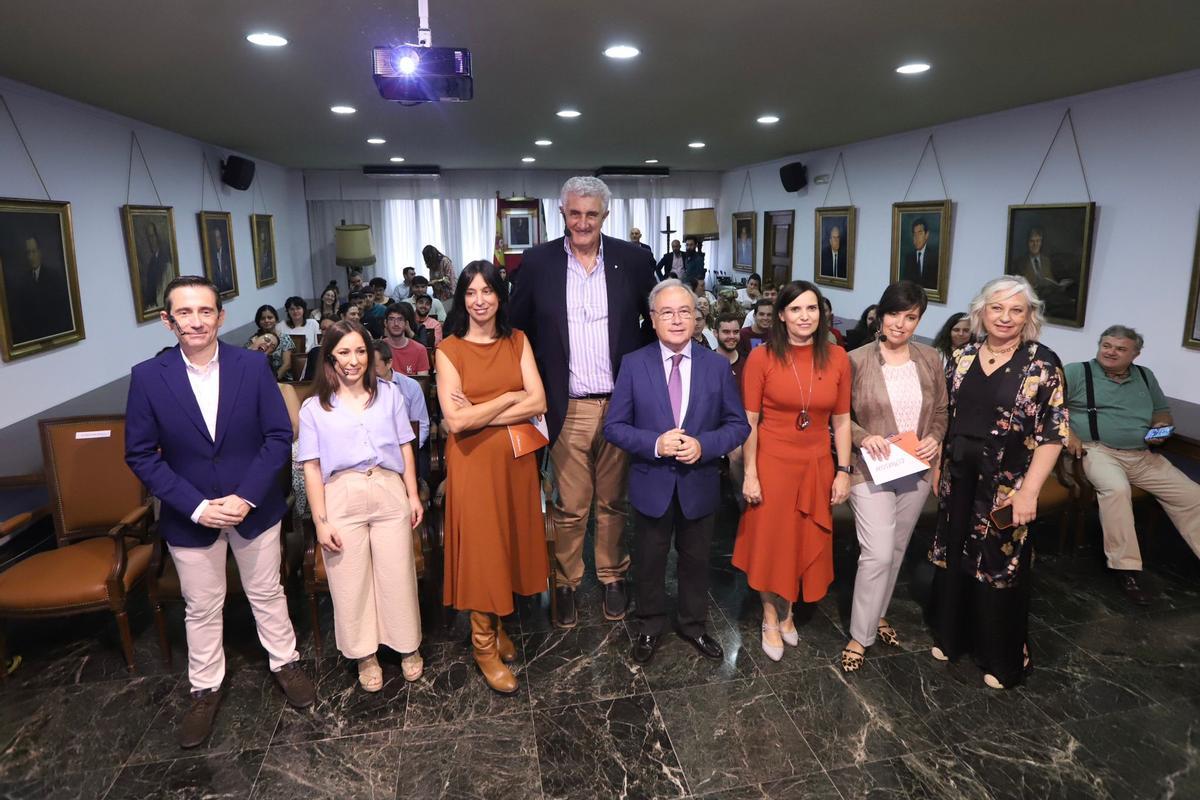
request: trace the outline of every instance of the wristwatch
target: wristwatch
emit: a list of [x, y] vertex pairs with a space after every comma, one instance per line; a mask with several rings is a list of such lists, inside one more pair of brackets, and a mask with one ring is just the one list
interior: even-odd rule
[[854, 474], [854, 469], [853, 465], [842, 466], [836, 466], [836, 471], [845, 473], [850, 474]]

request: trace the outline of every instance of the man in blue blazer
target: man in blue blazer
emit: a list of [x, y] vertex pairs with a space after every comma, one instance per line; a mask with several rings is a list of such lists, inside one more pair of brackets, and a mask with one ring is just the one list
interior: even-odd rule
[[126, 461], [161, 504], [159, 528], [175, 563], [186, 608], [185, 617], [193, 704], [180, 723], [179, 742], [185, 748], [198, 746], [208, 738], [220, 699], [225, 666], [222, 638], [222, 615], [226, 590], [226, 549], [232, 549], [269, 663], [290, 704], [301, 708], [316, 699], [312, 681], [299, 669], [296, 641], [280, 579], [280, 528], [287, 506], [279, 474], [290, 457], [293, 428], [267, 360], [259, 353], [219, 343], [216, 335], [225, 318], [217, 287], [202, 276], [181, 276], [167, 285], [162, 320], [180, 345], [133, 367], [126, 412]]
[[635, 511], [636, 635], [633, 660], [645, 664], [651, 659], [666, 625], [665, 569], [673, 533], [678, 557], [678, 632], [706, 658], [723, 659], [723, 647], [706, 633], [709, 551], [720, 494], [718, 459], [741, 445], [751, 432], [728, 360], [692, 341], [696, 315], [694, 295], [681, 281], [669, 278], [656, 285], [650, 293], [650, 313], [659, 341], [626, 355], [622, 363], [603, 431], [608, 440], [630, 454], [629, 500]]

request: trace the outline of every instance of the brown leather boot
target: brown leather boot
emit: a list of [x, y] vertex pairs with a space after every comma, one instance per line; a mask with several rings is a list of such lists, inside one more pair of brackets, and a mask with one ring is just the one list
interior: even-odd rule
[[491, 689], [502, 694], [516, 693], [518, 686], [516, 678], [505, 664], [500, 660], [497, 644], [497, 629], [498, 617], [493, 614], [472, 611], [470, 615], [472, 632], [472, 641], [475, 660], [485, 680]]
[[498, 653], [502, 661], [506, 663], [512, 663], [516, 661], [517, 657], [516, 647], [505, 631], [502, 620], [496, 615], [496, 623], [497, 643]]

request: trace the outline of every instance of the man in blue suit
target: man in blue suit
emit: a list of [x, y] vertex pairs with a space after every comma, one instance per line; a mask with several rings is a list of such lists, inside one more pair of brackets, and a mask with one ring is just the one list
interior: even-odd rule
[[654, 287], [649, 298], [650, 313], [658, 341], [624, 356], [604, 426], [605, 438], [630, 454], [629, 500], [635, 511], [636, 534], [633, 557], [636, 575], [636, 635], [632, 658], [642, 664], [649, 662], [667, 625], [665, 571], [673, 534], [678, 555], [678, 633], [705, 657], [721, 660], [724, 649], [705, 632], [708, 600], [708, 557], [720, 493], [718, 459], [742, 444], [751, 432], [729, 362], [725, 358], [692, 342], [696, 316], [695, 296], [680, 280], [668, 278]]
[[186, 606], [185, 620], [193, 704], [180, 723], [179, 742], [185, 748], [201, 745], [209, 735], [220, 699], [225, 667], [222, 637], [222, 617], [226, 588], [226, 553], [232, 549], [269, 663], [289, 702], [298, 708], [310, 705], [316, 697], [312, 682], [299, 668], [296, 641], [280, 579], [280, 528], [287, 506], [279, 474], [290, 457], [293, 428], [268, 363], [261, 353], [219, 343], [216, 335], [225, 318], [217, 287], [204, 277], [184, 276], [171, 281], [165, 292], [162, 320], [180, 345], [133, 367], [126, 412], [126, 461], [161, 504], [159, 530], [173, 556]]

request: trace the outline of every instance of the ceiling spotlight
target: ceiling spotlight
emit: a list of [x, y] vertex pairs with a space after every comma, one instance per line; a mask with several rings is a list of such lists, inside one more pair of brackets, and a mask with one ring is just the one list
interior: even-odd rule
[[529, 156], [525, 156], [520, 160], [524, 163], [532, 163], [536, 161], [535, 157]]
[[356, 113], [356, 109], [354, 107], [345, 105], [335, 105], [330, 108], [331, 112], [336, 114], [347, 115]]
[[552, 141], [548, 139], [538, 139], [534, 141], [535, 145], [543, 147], [547, 147], [552, 145]]
[[895, 72], [906, 75], [919, 74], [928, 71], [930, 68], [930, 64], [919, 62], [901, 65], [903, 66], [897, 67]]
[[562, 118], [573, 119], [581, 116], [581, 112], [573, 109], [563, 109], [556, 112], [558, 116]]
[[386, 143], [385, 139], [377, 137], [373, 137], [366, 140], [368, 144], [375, 145], [382, 145]]
[[655, 164], [659, 163], [659, 159], [647, 159], [643, 162], [646, 164]]
[[606, 49], [604, 53], [607, 57], [615, 59], [629, 59], [637, 56], [641, 53], [637, 48], [630, 45], [615, 45]]
[[405, 158], [400, 156], [394, 156], [390, 157], [389, 161], [393, 163], [401, 163], [405, 161]]
[[780, 118], [778, 116], [769, 114], [758, 117], [756, 121], [760, 124], [767, 125], [771, 125], [779, 122]]
[[688, 147], [694, 149], [700, 149], [706, 146], [704, 142], [700, 141], [693, 141], [688, 144]]
[[258, 46], [267, 47], [281, 47], [288, 44], [288, 40], [285, 38], [276, 34], [265, 32], [258, 32], [247, 35], [246, 40]]

